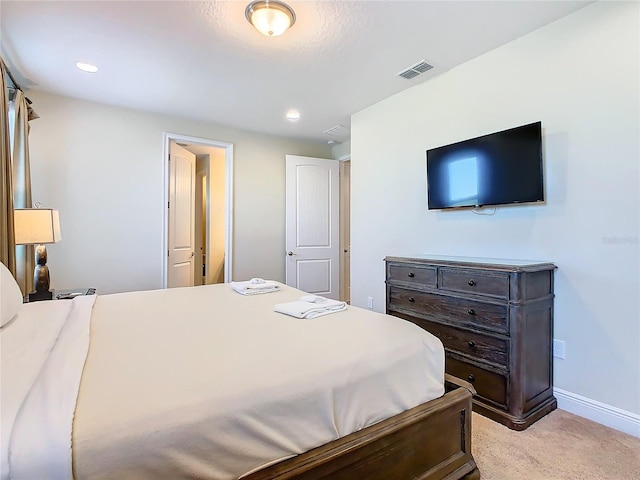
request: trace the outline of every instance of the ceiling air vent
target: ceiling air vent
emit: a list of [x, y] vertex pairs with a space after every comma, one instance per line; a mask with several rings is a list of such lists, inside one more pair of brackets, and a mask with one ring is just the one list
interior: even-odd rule
[[325, 134], [342, 137], [348, 137], [350, 134], [350, 128], [346, 126], [340, 124], [322, 132]]
[[418, 63], [397, 74], [397, 75], [406, 79], [411, 79], [433, 68], [433, 66], [428, 64], [424, 61]]

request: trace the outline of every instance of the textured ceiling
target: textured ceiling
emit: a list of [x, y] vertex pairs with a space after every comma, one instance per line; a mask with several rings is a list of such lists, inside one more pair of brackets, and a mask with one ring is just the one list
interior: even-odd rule
[[[268, 38], [256, 32], [243, 16], [248, 1], [0, 1], [0, 39], [3, 58], [22, 87], [108, 104], [222, 124], [253, 131], [321, 142], [332, 140], [340, 142], [349, 137], [322, 133], [338, 125], [349, 126], [351, 115], [394, 94], [418, 84], [589, 4], [584, 1], [287, 1], [298, 17], [294, 26], [281, 37]], [[423, 59], [435, 68], [409, 81], [395, 75]], [[101, 68], [97, 74], [85, 74], [74, 67], [76, 61], [92, 62]], [[303, 115], [298, 122], [287, 121], [284, 114], [294, 107]]]

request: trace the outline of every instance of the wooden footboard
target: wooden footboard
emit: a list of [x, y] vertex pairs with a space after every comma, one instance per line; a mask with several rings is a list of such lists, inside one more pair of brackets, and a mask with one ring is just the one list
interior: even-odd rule
[[317, 480], [321, 479], [342, 480], [397, 480], [476, 479], [481, 477], [471, 453], [471, 421], [473, 388], [468, 383], [447, 375], [445, 395], [357, 432], [261, 470], [243, 478], [243, 480]]

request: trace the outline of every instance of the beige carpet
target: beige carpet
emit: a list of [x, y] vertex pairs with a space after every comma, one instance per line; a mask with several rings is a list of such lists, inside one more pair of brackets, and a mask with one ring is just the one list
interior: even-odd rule
[[515, 432], [474, 412], [472, 422], [472, 450], [483, 480], [640, 480], [640, 438], [625, 434], [561, 410], [555, 410], [522, 432]]

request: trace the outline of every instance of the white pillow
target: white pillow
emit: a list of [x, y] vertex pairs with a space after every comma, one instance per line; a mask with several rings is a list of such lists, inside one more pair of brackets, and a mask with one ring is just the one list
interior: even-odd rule
[[10, 322], [18, 313], [23, 303], [23, 297], [20, 288], [11, 273], [5, 265], [0, 262], [0, 308], [1, 312], [0, 323], [0, 328]]

